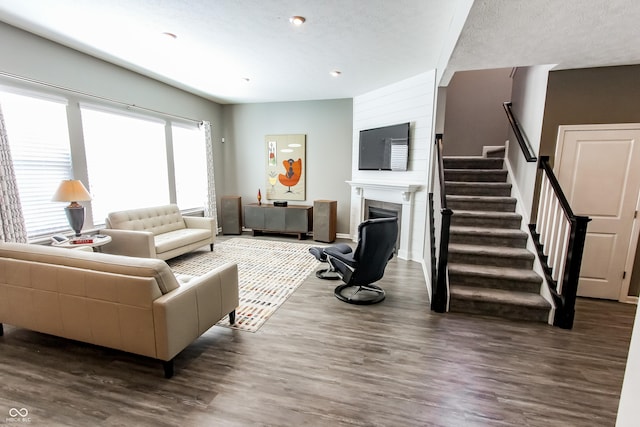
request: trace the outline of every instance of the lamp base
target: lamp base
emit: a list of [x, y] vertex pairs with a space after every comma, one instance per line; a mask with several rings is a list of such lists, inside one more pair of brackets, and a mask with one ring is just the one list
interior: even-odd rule
[[74, 231], [76, 237], [81, 235], [81, 231], [84, 223], [85, 213], [85, 208], [80, 205], [78, 206], [71, 206], [65, 207], [65, 212], [69, 223], [71, 227]]

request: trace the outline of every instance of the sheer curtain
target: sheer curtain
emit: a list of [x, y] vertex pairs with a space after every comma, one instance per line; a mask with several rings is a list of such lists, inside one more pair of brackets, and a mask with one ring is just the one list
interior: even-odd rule
[[16, 180], [3, 116], [1, 106], [0, 107], [0, 241], [27, 243], [27, 237], [26, 228], [20, 202]]
[[205, 206], [204, 212], [205, 216], [213, 217], [215, 221], [215, 229], [216, 235], [218, 229], [215, 185], [214, 174], [214, 167], [213, 148], [211, 134], [211, 127], [210, 122], [204, 121], [202, 125], [204, 129], [206, 149], [207, 165], [208, 192], [207, 203]]

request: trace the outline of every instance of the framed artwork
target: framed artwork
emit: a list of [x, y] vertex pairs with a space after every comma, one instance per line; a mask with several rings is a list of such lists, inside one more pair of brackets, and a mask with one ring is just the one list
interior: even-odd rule
[[265, 135], [266, 159], [266, 199], [271, 200], [292, 200], [297, 201], [306, 200], [306, 161], [305, 157], [306, 147], [306, 134], [291, 134], [287, 135]]

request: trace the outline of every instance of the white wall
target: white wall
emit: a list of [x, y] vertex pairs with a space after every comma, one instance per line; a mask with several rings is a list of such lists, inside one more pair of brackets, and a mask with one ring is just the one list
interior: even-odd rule
[[[520, 123], [536, 156], [539, 152], [549, 71], [554, 65], [543, 65], [522, 68], [518, 68], [513, 79], [512, 94], [511, 98], [513, 111]], [[522, 199], [520, 208], [525, 216], [524, 220], [528, 224], [530, 220], [529, 215], [533, 205], [537, 167], [535, 162], [527, 163], [516, 139], [509, 139], [508, 161], [514, 176], [514, 185], [518, 190]]]
[[306, 201], [292, 202], [290, 204], [311, 205], [315, 199], [337, 200], [337, 232], [346, 236], [349, 232], [350, 198], [350, 188], [345, 182], [351, 174], [352, 99], [339, 99], [332, 100], [245, 104], [223, 106], [225, 143], [220, 145], [226, 167], [223, 178], [225, 182], [225, 195], [241, 195], [243, 204], [255, 203], [258, 188], [265, 197], [266, 173], [265, 135], [274, 134], [306, 134]]
[[638, 425], [638, 414], [637, 405], [640, 400], [640, 310], [637, 310], [630, 345], [619, 405], [616, 423], [616, 427], [634, 427]]
[[[435, 69], [354, 98], [353, 111], [352, 181], [365, 180], [422, 184], [422, 188], [414, 194], [414, 211], [412, 217], [412, 224], [402, 224], [402, 226], [411, 226], [411, 239], [409, 247], [409, 259], [422, 263], [428, 200], [428, 170], [431, 153], [431, 146], [433, 134], [433, 122], [435, 95]], [[410, 138], [409, 166], [407, 171], [358, 171], [359, 131], [366, 129], [401, 123], [411, 122]], [[359, 209], [352, 209], [350, 234], [356, 237], [359, 220]], [[360, 204], [360, 198], [353, 190], [351, 198], [351, 205]]]

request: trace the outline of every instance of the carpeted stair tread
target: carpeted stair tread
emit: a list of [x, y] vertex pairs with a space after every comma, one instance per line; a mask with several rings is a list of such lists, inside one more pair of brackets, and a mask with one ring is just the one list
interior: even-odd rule
[[515, 280], [532, 281], [530, 282], [541, 283], [542, 279], [539, 275], [532, 270], [528, 269], [521, 269], [505, 267], [487, 266], [483, 266], [468, 264], [463, 264], [452, 263], [448, 264], [449, 273], [462, 274], [471, 274], [483, 277], [502, 277]]
[[529, 269], [533, 268], [534, 257], [533, 253], [523, 248], [515, 248], [503, 246], [492, 246], [486, 245], [450, 243], [448, 253], [450, 263], [456, 263], [505, 267]]
[[505, 267], [452, 263], [448, 263], [448, 269], [450, 286], [464, 286], [500, 289], [512, 291], [534, 292], [538, 294], [543, 280], [540, 276], [531, 269], [521, 269]]
[[503, 219], [514, 218], [520, 220], [522, 219], [522, 215], [512, 212], [482, 211], [462, 210], [454, 210], [454, 216], [457, 215], [461, 217], [477, 217], [482, 218]]
[[522, 307], [528, 307], [546, 310], [550, 309], [551, 305], [539, 294], [535, 293], [508, 291], [497, 289], [480, 288], [460, 285], [461, 286], [451, 286], [450, 293], [451, 299], [470, 300], [496, 303]]
[[455, 181], [445, 181], [446, 195], [465, 195], [488, 196], [510, 196], [511, 192], [512, 184], [503, 182], [477, 182]]
[[516, 199], [512, 197], [502, 196], [488, 196], [466, 195], [447, 195], [447, 201], [452, 200], [452, 201], [467, 202], [476, 202], [499, 203], [515, 203]]
[[502, 169], [504, 162], [502, 158], [490, 158], [474, 156], [446, 156], [442, 158], [445, 169]]
[[521, 230], [512, 228], [479, 227], [467, 226], [450, 226], [450, 238], [452, 243], [462, 243], [488, 245], [494, 246], [499, 245], [525, 248], [528, 234]]
[[458, 226], [450, 226], [450, 233], [464, 234], [471, 235], [478, 235], [489, 234], [508, 237], [528, 237], [527, 233], [519, 229], [496, 228], [484, 227]]
[[488, 182], [506, 182], [507, 171], [503, 169], [459, 169], [445, 168], [444, 173], [445, 181]]
[[453, 214], [451, 221], [452, 226], [473, 226], [486, 227], [501, 228], [520, 229], [522, 220], [522, 216], [514, 212], [475, 211], [459, 210], [457, 208], [453, 210]]
[[456, 195], [447, 195], [447, 204], [449, 208], [453, 210], [461, 208], [469, 210], [486, 211], [512, 212], [515, 211], [517, 200], [511, 197], [495, 196], [478, 196]]
[[534, 259], [534, 255], [526, 249], [519, 248], [499, 247], [480, 245], [456, 244], [449, 244], [449, 254], [454, 253], [480, 255], [500, 256], [517, 258]]

